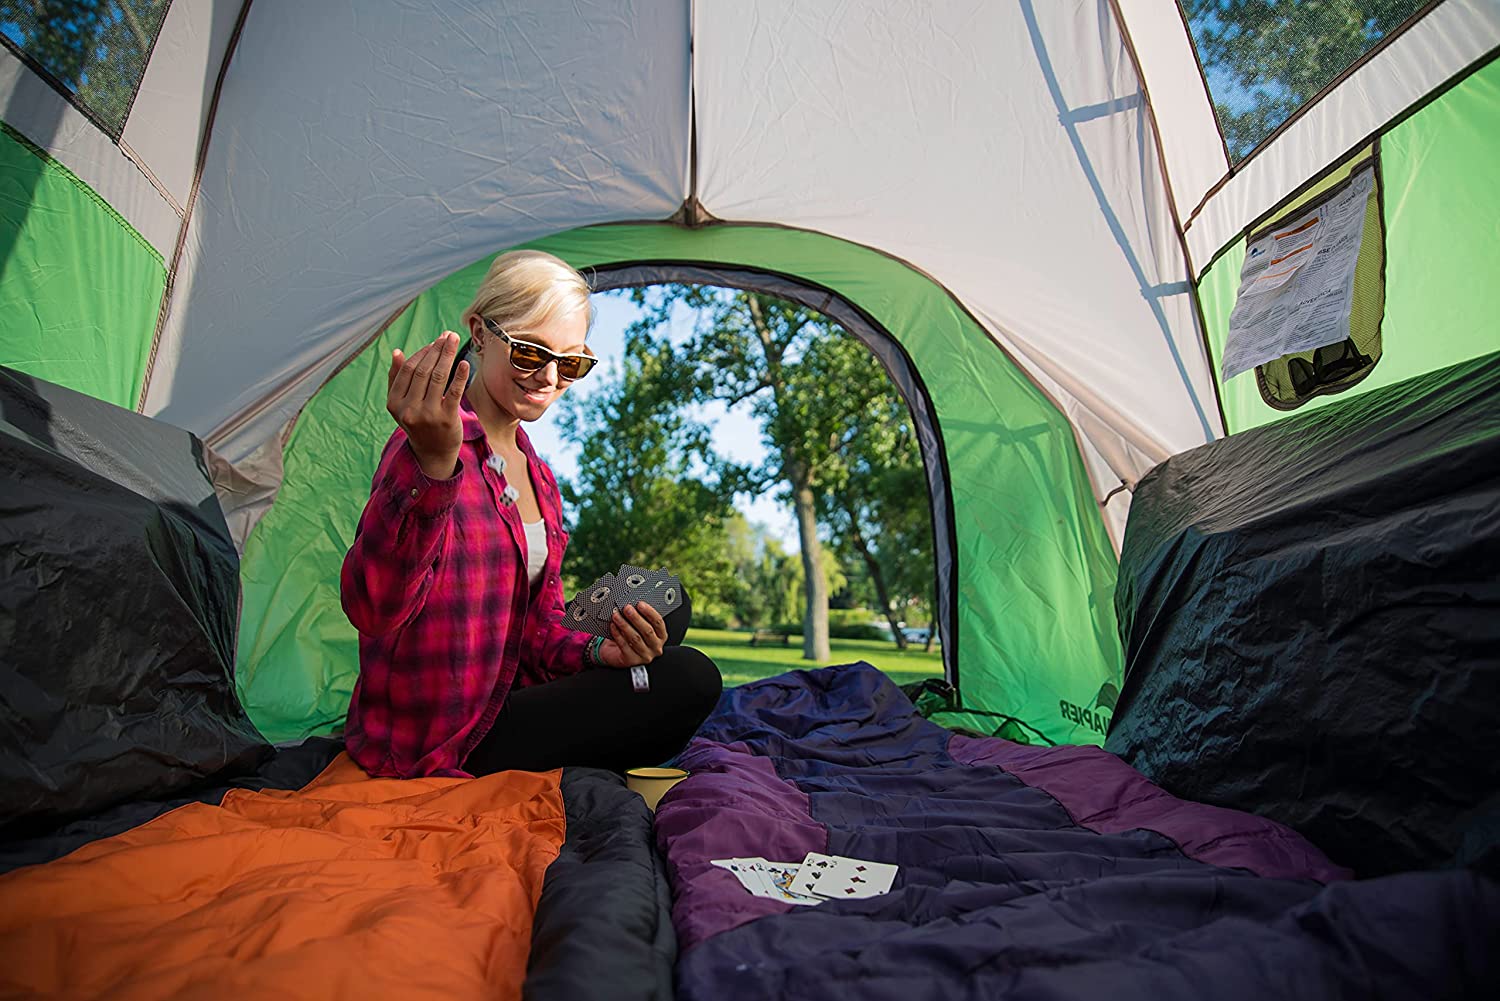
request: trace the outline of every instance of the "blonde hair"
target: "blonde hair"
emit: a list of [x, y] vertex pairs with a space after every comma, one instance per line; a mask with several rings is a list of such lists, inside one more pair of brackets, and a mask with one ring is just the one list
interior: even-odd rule
[[462, 319], [465, 330], [469, 329], [471, 317], [487, 317], [504, 329], [522, 331], [556, 316], [566, 316], [579, 309], [587, 310], [587, 326], [592, 327], [594, 312], [589, 283], [578, 271], [556, 256], [537, 250], [516, 250], [499, 255], [493, 262]]

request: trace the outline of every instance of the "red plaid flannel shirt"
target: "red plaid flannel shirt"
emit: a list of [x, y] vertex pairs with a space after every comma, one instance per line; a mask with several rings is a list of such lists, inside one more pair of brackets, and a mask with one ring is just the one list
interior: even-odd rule
[[353, 692], [345, 736], [348, 753], [370, 774], [378, 776], [468, 776], [461, 768], [470, 752], [490, 729], [511, 687], [542, 683], [580, 671], [589, 635], [564, 628], [560, 565], [569, 535], [562, 530], [560, 495], [550, 469], [536, 456], [524, 431], [517, 429], [517, 443], [529, 460], [530, 477], [546, 527], [548, 555], [534, 594], [527, 578], [525, 533], [518, 509], [502, 495], [506, 485], [477, 416], [465, 404], [461, 413], [464, 436], [457, 473], [445, 482], [426, 477], [399, 428], [385, 447], [352, 547], [341, 568], [343, 609], [359, 632], [360, 674]]

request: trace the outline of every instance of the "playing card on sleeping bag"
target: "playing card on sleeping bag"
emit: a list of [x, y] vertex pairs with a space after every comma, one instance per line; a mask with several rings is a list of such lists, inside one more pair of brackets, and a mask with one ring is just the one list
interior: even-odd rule
[[478, 779], [371, 779], [342, 754], [319, 778], [299, 791], [229, 791], [221, 804], [191, 803], [117, 837], [94, 842], [57, 861], [0, 876], [0, 997], [145, 999], [199, 997], [518, 998], [526, 971], [534, 915], [544, 876], [566, 833], [559, 772], [503, 772]]

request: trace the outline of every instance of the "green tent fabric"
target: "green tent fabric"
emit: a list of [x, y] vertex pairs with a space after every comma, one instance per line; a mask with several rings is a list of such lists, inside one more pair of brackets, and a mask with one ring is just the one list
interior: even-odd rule
[[160, 255], [88, 186], [9, 126], [0, 126], [0, 317], [0, 359], [15, 369], [130, 409], [136, 406], [165, 282], [165, 269]]
[[[1493, 259], [1496, 244], [1495, 219], [1500, 216], [1500, 190], [1492, 181], [1495, 163], [1500, 161], [1500, 133], [1492, 125], [1500, 115], [1500, 61], [1490, 62], [1380, 137], [1379, 151], [1386, 248], [1386, 303], [1382, 326], [1383, 356], [1368, 376], [1343, 394], [1315, 397], [1301, 409], [1324, 407], [1342, 396], [1363, 393], [1493, 351], [1500, 342], [1493, 319], [1500, 311], [1500, 283], [1474, 280], [1474, 263]], [[1200, 279], [1199, 293], [1217, 374], [1247, 246], [1242, 238], [1225, 251]], [[1270, 423], [1287, 415], [1263, 402], [1253, 374], [1246, 372], [1220, 385], [1227, 424], [1230, 433]], [[1341, 175], [1335, 170], [1312, 194]]]
[[[1309, 93], [1282, 79], [1251, 99], [1296, 98], [1290, 118], [1230, 151], [1215, 113], [1236, 59], [1195, 47], [1214, 15], [1167, 4], [971, 4], [960, 13], [917, 4], [698, 3], [664, 0], [629, 8], [513, 0], [502, 7], [457, 3], [424, 20], [398, 4], [173, 4], [129, 67], [105, 126], [73, 83], [49, 74], [45, 26], [8, 25], [0, 65], [0, 362], [194, 432], [211, 450], [228, 522], [245, 558], [237, 685], [256, 721], [277, 741], [338, 729], [355, 675], [355, 637], [338, 604], [337, 573], [390, 423], [381, 402], [387, 351], [451, 327], [492, 255], [530, 242], [583, 266], [730, 270], [828, 290], [894, 341], [924, 394], [945, 555], [944, 661], [969, 713], [943, 713], [941, 722], [1033, 740], [1098, 743], [1109, 723], [1122, 663], [1111, 596], [1134, 486], [1169, 457], [1283, 416], [1263, 403], [1251, 376], [1217, 380], [1248, 234], [1369, 147], [1379, 159], [1385, 254], [1383, 357], [1365, 379], [1321, 407], [1494, 349], [1496, 188], [1489, 180], [1500, 137], [1500, 16], [1492, 0], [1412, 4], [1361, 32], [1364, 43]], [[1284, 41], [1320, 45], [1340, 32], [1312, 18]], [[75, 44], [114, 59], [84, 25]]]
[[[1012, 715], [1054, 742], [1101, 742], [1104, 734], [1061, 704], [1092, 706], [1102, 686], [1118, 682], [1120, 657], [1112, 604], [1115, 564], [1067, 421], [939, 286], [897, 261], [852, 244], [811, 233], [768, 227], [602, 226], [570, 232], [532, 244], [585, 269], [642, 261], [706, 263], [791, 275], [839, 294], [896, 338], [925, 379], [947, 456], [956, 514], [959, 684], [967, 707]], [[489, 263], [485, 258], [423, 294], [316, 396], [298, 422], [286, 450], [286, 482], [274, 508], [251, 535], [244, 558], [245, 601], [239, 665], [241, 695], [258, 726], [274, 741], [333, 728], [343, 716], [357, 671], [356, 635], [339, 608], [337, 571], [369, 489], [369, 479], [392, 425], [383, 407], [385, 373], [391, 348], [413, 349], [454, 325]], [[992, 718], [964, 716], [943, 720], [993, 731]]]

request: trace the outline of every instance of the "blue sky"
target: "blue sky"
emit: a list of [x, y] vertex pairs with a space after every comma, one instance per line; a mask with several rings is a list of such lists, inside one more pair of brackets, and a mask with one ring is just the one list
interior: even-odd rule
[[[618, 369], [623, 352], [625, 329], [642, 314], [629, 300], [627, 291], [595, 293], [596, 319], [588, 340], [592, 349], [601, 359], [601, 364], [592, 375], [569, 390], [569, 395], [588, 396]], [[746, 404], [730, 410], [718, 403], [693, 410], [694, 416], [712, 426], [714, 446], [721, 455], [742, 463], [760, 462], [766, 454], [759, 427]], [[753, 523], [760, 523], [792, 552], [799, 549], [795, 524], [790, 508], [776, 501], [774, 488], [763, 496], [737, 498], [738, 509]], [[575, 478], [578, 468], [573, 449], [560, 436], [554, 410], [526, 429], [539, 452], [559, 478]], [[694, 311], [681, 307], [672, 315], [669, 334], [678, 343], [692, 333]]]

